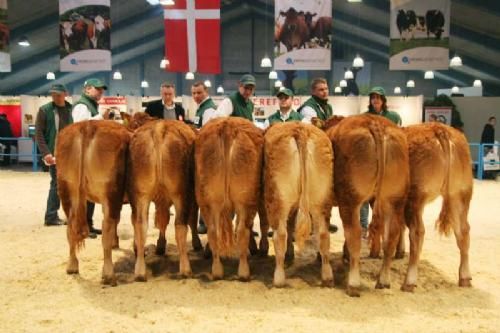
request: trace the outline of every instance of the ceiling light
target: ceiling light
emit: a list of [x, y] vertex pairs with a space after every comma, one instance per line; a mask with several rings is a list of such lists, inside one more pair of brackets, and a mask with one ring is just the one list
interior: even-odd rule
[[217, 89], [217, 93], [219, 94], [223, 94], [224, 92], [224, 88], [221, 86], [220, 85]]
[[354, 3], [358, 3], [363, 1], [361, 0], [348, 0], [348, 2]]
[[358, 54], [354, 59], [352, 65], [355, 68], [360, 68], [364, 67], [364, 61]]
[[401, 94], [401, 88], [398, 86], [397, 85], [394, 89], [394, 94]]
[[346, 80], [342, 80], [339, 82], [339, 86], [342, 88], [348, 87], [347, 86], [347, 82]]
[[122, 80], [122, 75], [120, 71], [118, 70], [116, 70], [113, 74], [113, 79], [116, 80]]
[[413, 88], [415, 87], [415, 83], [414, 80], [408, 80], [406, 84], [406, 87], [409, 88]]
[[272, 70], [269, 74], [269, 78], [270, 80], [274, 80], [278, 78], [278, 76], [277, 72], [273, 70], [273, 72]]
[[473, 86], [474, 87], [482, 87], [482, 83], [481, 80], [477, 79], [475, 81], [474, 79]]
[[168, 60], [165, 58], [163, 58], [160, 63], [160, 68], [165, 69], [169, 64], [169, 60]]
[[455, 86], [451, 88], [451, 93], [455, 94], [458, 93], [459, 93], [459, 87], [457, 86]]
[[47, 80], [55, 80], [55, 74], [52, 72], [47, 72], [46, 77]]
[[434, 79], [434, 72], [432, 71], [426, 71], [424, 75], [424, 79]]
[[353, 73], [352, 71], [348, 69], [346, 72], [345, 70], [344, 79], [348, 80], [349, 79], [353, 79], [354, 77]]
[[450, 61], [450, 62], [449, 66], [452, 67], [457, 67], [462, 66], [462, 60], [459, 56], [455, 55]]
[[185, 79], [188, 80], [194, 80], [194, 74], [191, 72], [187, 72], [185, 76]]
[[279, 88], [282, 87], [282, 82], [279, 80], [277, 80], [274, 85], [275, 88]]
[[207, 79], [207, 80], [204, 81], [204, 83], [205, 87], [209, 88], [213, 85], [211, 85], [211, 81]]
[[172, 0], [159, 0], [160, 5], [164, 6], [168, 6], [173, 5], [176, 3]]
[[141, 81], [141, 88], [148, 88], [149, 86], [148, 82], [146, 80], [142, 80], [144, 81]]
[[340, 86], [336, 86], [334, 89], [334, 93], [341, 93], [342, 91], [341, 87]]
[[263, 59], [262, 57], [261, 63], [261, 67], [266, 68], [272, 67], [272, 63], [269, 57], [266, 55]]
[[31, 46], [30, 45], [30, 43], [26, 36], [21, 36], [18, 42], [18, 45], [25, 47]]

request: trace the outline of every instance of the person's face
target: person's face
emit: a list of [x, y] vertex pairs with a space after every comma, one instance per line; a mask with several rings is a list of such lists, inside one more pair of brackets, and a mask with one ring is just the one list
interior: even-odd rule
[[253, 94], [255, 90], [255, 86], [251, 85], [242, 85], [240, 84], [239, 88], [239, 92], [243, 97], [246, 100], [248, 100]]
[[58, 106], [63, 106], [65, 105], [65, 101], [66, 93], [64, 92], [51, 92], [52, 101]]
[[284, 94], [280, 94], [278, 98], [279, 100], [279, 104], [280, 110], [284, 111], [288, 111], [291, 108], [293, 100], [291, 96], [288, 96]]
[[86, 93], [88, 96], [96, 101], [99, 101], [101, 98], [104, 92], [104, 90], [103, 88], [99, 88], [92, 86], [87, 86], [86, 89]]
[[313, 95], [321, 99], [325, 100], [328, 98], [329, 90], [328, 85], [325, 83], [318, 83], [315, 87], [312, 92], [312, 96]]
[[207, 91], [205, 90], [203, 86], [199, 85], [201, 86], [193, 86], [191, 89], [192, 96], [195, 103], [200, 104], [208, 95]]
[[494, 118], [490, 120], [491, 125], [494, 126], [496, 125], [496, 118]]
[[161, 90], [161, 95], [164, 102], [164, 103], [169, 104], [173, 103], [175, 96], [175, 92], [173, 87], [162, 87]]
[[370, 103], [374, 109], [378, 112], [380, 112], [382, 109], [383, 101], [381, 96], [377, 94], [371, 94], [370, 97]]

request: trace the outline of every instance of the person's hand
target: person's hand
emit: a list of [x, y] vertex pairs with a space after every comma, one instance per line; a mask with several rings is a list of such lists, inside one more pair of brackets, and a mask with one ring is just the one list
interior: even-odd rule
[[54, 156], [52, 154], [48, 154], [44, 156], [43, 159], [44, 164], [48, 166], [57, 164], [56, 163], [56, 160]]

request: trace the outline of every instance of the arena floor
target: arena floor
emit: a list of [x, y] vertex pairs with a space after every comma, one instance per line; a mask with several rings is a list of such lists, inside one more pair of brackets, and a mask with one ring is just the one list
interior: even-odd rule
[[[440, 207], [440, 199], [429, 205], [425, 212], [426, 234], [417, 289], [413, 294], [400, 292], [408, 257], [394, 262], [392, 272], [392, 290], [375, 290], [374, 286], [381, 260], [366, 258], [367, 250], [364, 243], [361, 267], [362, 283], [362, 298], [350, 298], [345, 294], [344, 269], [341, 263], [342, 231], [331, 236], [336, 287], [330, 289], [320, 287], [319, 266], [313, 255], [300, 255], [287, 270], [288, 287], [281, 289], [272, 288], [274, 257], [250, 259], [252, 279], [248, 284], [236, 280], [237, 260], [225, 260], [226, 280], [213, 282], [209, 278], [210, 262], [195, 253], [190, 253], [194, 277], [189, 279], [177, 279], [177, 255], [172, 229], [169, 233], [168, 257], [158, 257], [148, 253], [148, 281], [144, 283], [133, 282], [132, 231], [129, 206], [124, 207], [119, 232], [121, 248], [113, 253], [119, 283], [117, 287], [103, 287], [100, 283], [102, 256], [100, 240], [88, 240], [80, 255], [80, 276], [68, 276], [65, 272], [68, 249], [64, 227], [43, 227], [43, 220], [49, 177], [47, 173], [0, 170], [0, 332], [250, 332], [434, 332], [498, 332], [500, 325], [500, 268], [498, 257], [500, 250], [500, 182], [476, 180], [469, 218], [471, 226], [471, 241], [470, 258], [473, 288], [465, 289], [457, 287], [459, 254], [453, 238], [440, 237], [433, 227]], [[148, 248], [152, 254], [157, 233], [151, 221], [148, 233]], [[332, 217], [336, 224], [341, 224], [336, 208]], [[96, 209], [97, 222], [102, 218], [101, 210]]]

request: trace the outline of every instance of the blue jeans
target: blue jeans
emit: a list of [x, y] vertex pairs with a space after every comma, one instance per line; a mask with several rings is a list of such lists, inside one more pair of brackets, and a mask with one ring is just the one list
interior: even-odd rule
[[57, 193], [57, 179], [56, 166], [52, 164], [49, 168], [49, 173], [51, 178], [49, 191], [47, 201], [47, 205], [45, 215], [45, 222], [51, 222], [55, 221], [58, 217], [58, 210], [60, 206], [60, 200]]
[[360, 223], [362, 228], [367, 229], [368, 227], [368, 222], [369, 208], [369, 204], [368, 202], [364, 202], [360, 209]]

